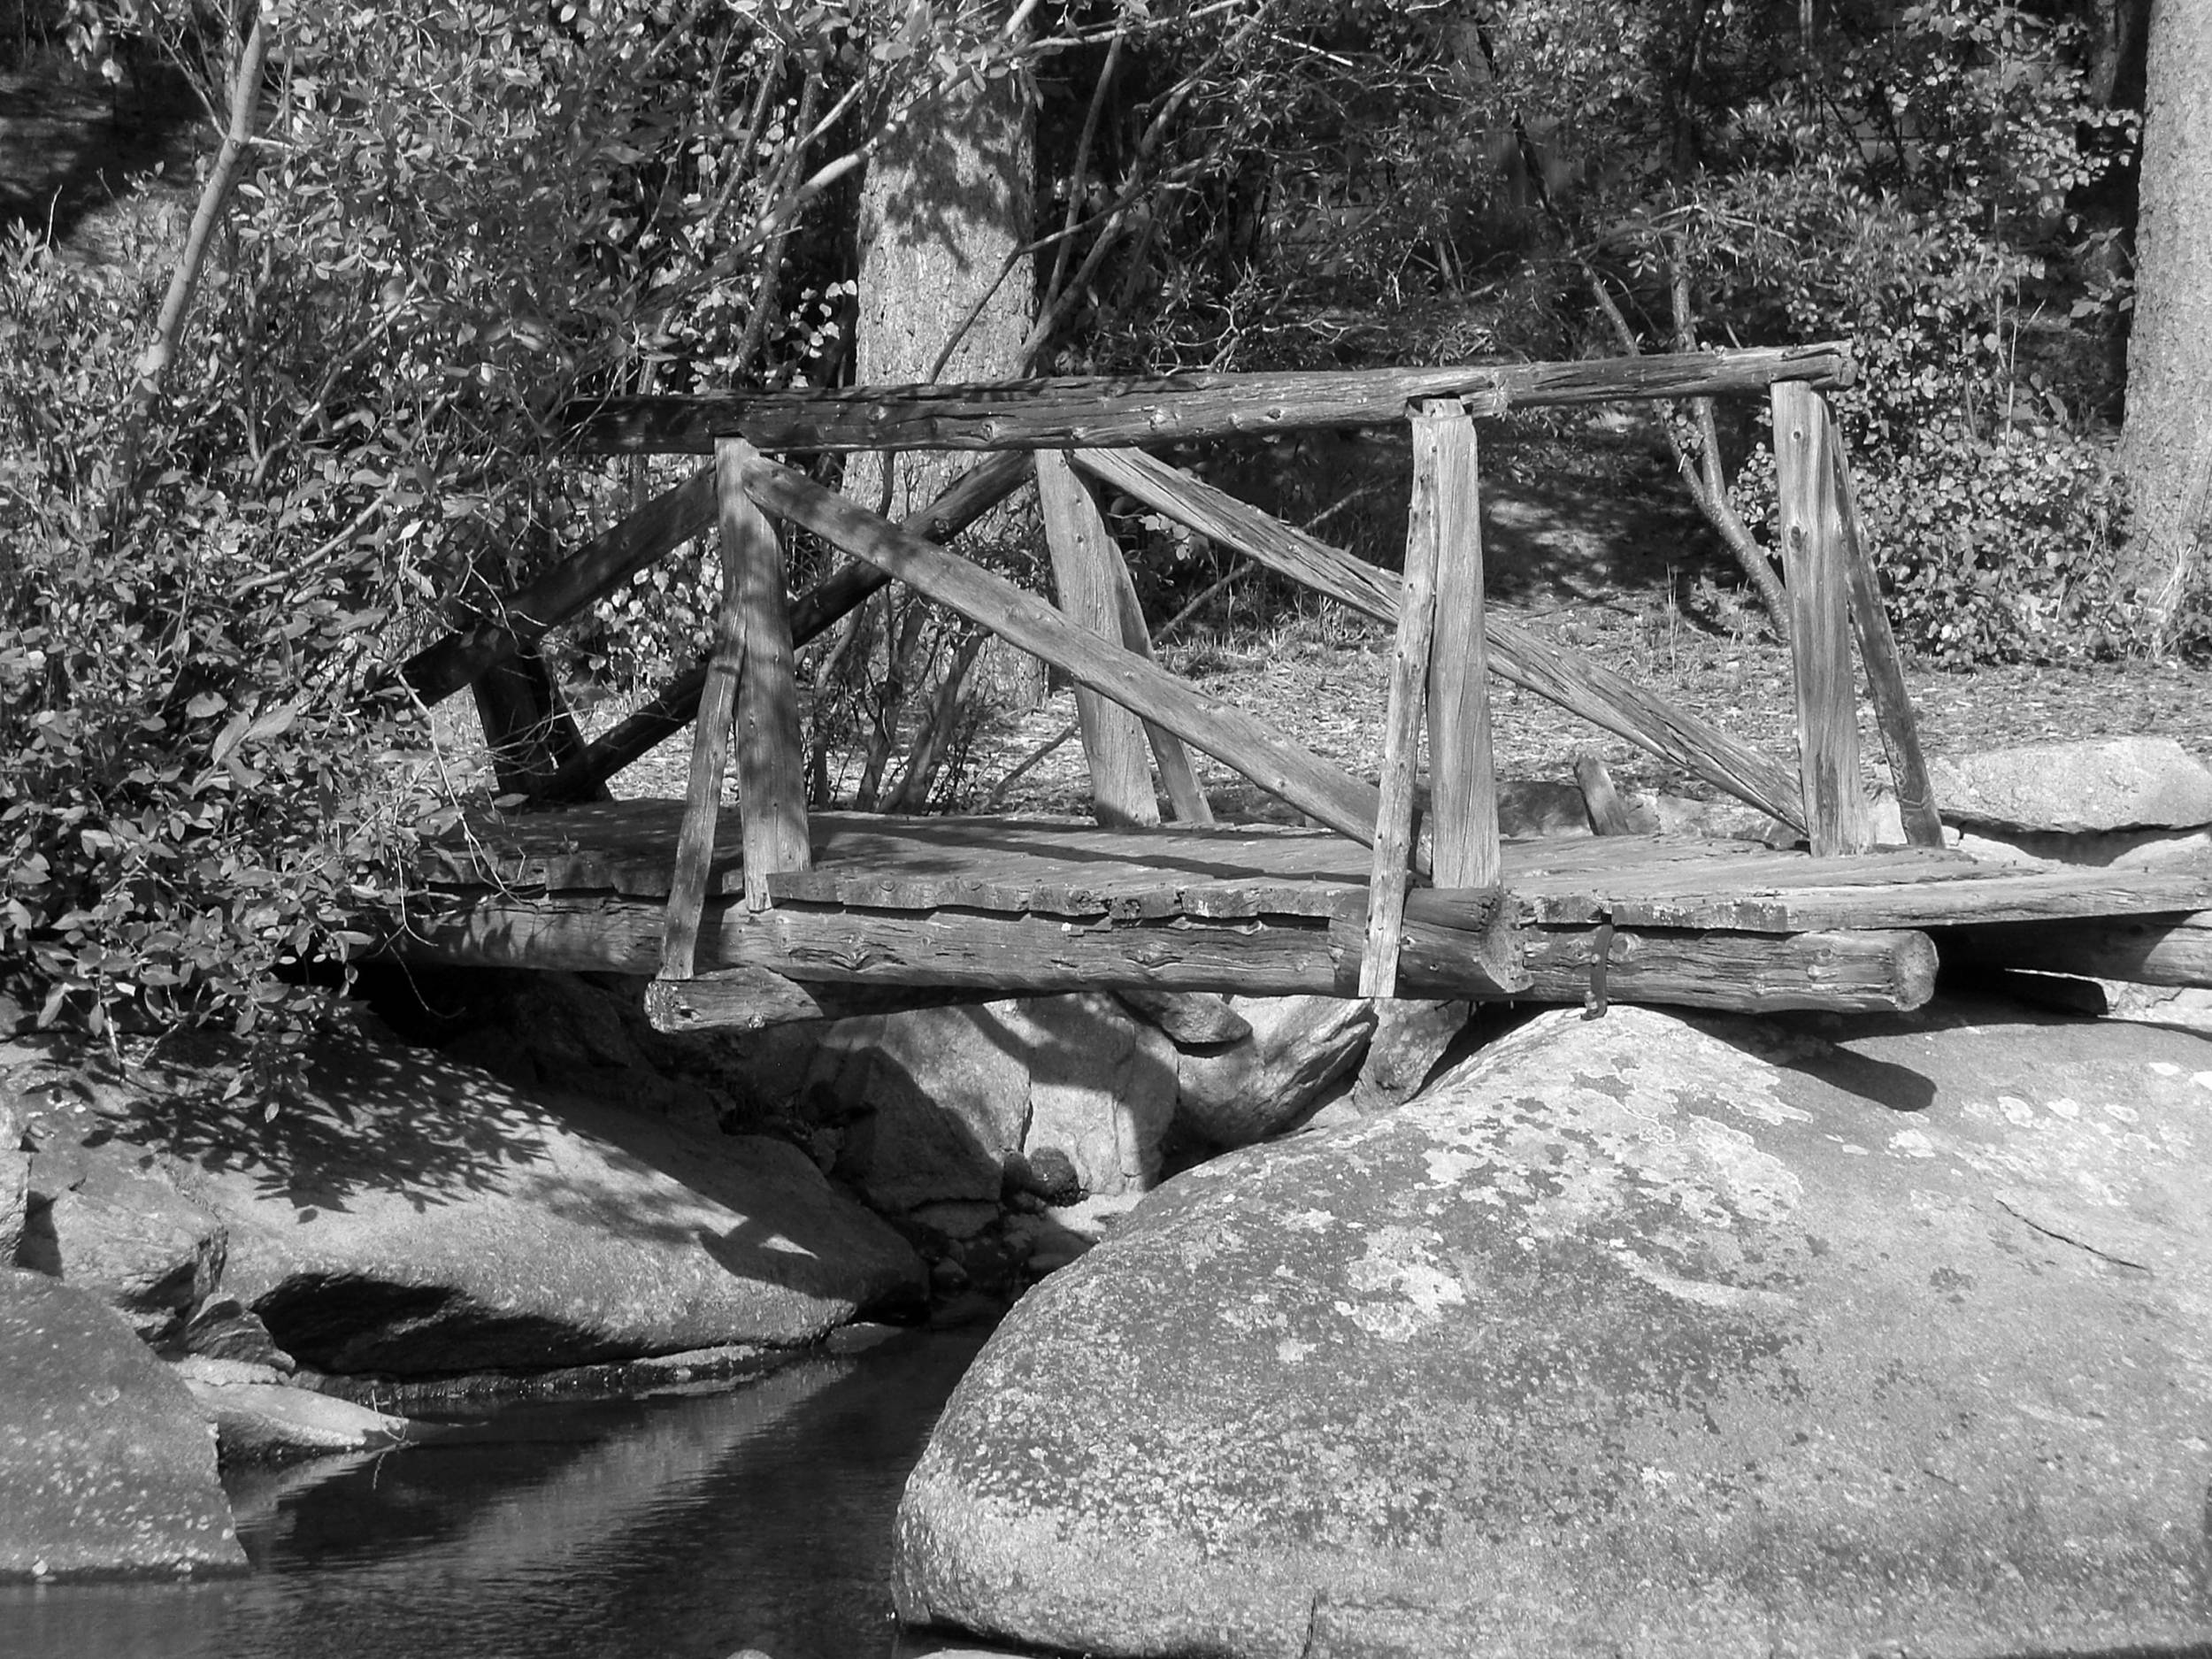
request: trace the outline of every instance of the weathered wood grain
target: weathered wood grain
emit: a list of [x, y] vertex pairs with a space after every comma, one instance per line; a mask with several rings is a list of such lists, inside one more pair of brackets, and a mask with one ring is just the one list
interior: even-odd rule
[[1374, 788], [1279, 735], [1236, 706], [1197, 691], [1156, 664], [1073, 626], [1039, 597], [863, 510], [790, 469], [757, 457], [745, 466], [746, 487], [762, 507], [803, 525], [845, 551], [878, 565], [914, 588], [1217, 758], [1263, 789], [1362, 844], [1371, 842], [1379, 800]]
[[[1644, 748], [1795, 828], [1805, 828], [1798, 782], [1788, 772], [1687, 710], [1678, 708], [1596, 664], [1581, 660], [1493, 614], [1484, 627], [1491, 666], [1503, 677]], [[1395, 623], [1400, 580], [1141, 452], [1086, 449], [1074, 456], [1079, 465], [1188, 527], [1384, 623]]]
[[527, 796], [583, 749], [583, 740], [546, 663], [537, 651], [532, 649], [503, 658], [472, 683], [473, 700], [500, 794]]
[[1369, 897], [1359, 988], [1363, 996], [1387, 998], [1395, 995], [1398, 950], [1413, 837], [1415, 781], [1435, 627], [1436, 578], [1440, 549], [1439, 420], [1427, 414], [1425, 403], [1413, 420], [1413, 465], [1407, 544], [1386, 699], [1379, 790], [1380, 801], [1369, 883]]
[[1416, 399], [1463, 398], [1477, 415], [1498, 415], [1515, 408], [1755, 392], [1784, 379], [1825, 386], [1847, 385], [1855, 373], [1846, 346], [1830, 344], [1571, 362], [1250, 374], [1187, 373], [1153, 378], [1071, 377], [988, 384], [954, 384], [603, 399], [571, 405], [559, 419], [585, 452], [709, 452], [718, 437], [741, 436], [770, 452], [893, 449], [1030, 449], [1175, 442], [1200, 438], [1394, 423]]
[[[1144, 727], [1164, 791], [1167, 794], [1174, 818], [1183, 824], [1211, 825], [1216, 818], [1199, 782], [1187, 748], [1174, 733], [1148, 722]], [[1157, 661], [1129, 565], [1118, 543], [1109, 537], [1103, 542], [1118, 618], [1120, 644], [1149, 661]]]
[[1790, 608], [1803, 812], [1813, 855], [1823, 858], [1862, 852], [1870, 844], [1861, 792], [1861, 768], [1850, 638], [1850, 574], [1844, 554], [1843, 526], [1832, 419], [1819, 394], [1801, 384], [1778, 382], [1771, 389], [1774, 447], [1778, 474], [1780, 534]]
[[1831, 443], [1842, 557], [1849, 581], [1851, 613], [1909, 845], [1942, 847], [1943, 827], [1919, 739], [1916, 715], [1903, 675], [1903, 664], [1888, 618], [1873, 560], [1864, 541], [1852, 472], [1839, 435]]
[[[1296, 924], [1155, 923], [1078, 927], [1031, 917], [959, 911], [883, 917], [804, 908], [752, 912], [728, 900], [710, 903], [698, 945], [701, 972], [749, 970], [794, 982], [827, 1012], [862, 992], [923, 987], [979, 994], [1042, 994], [1094, 988], [1279, 995], [1354, 994], [1363, 925], [1356, 919]], [[1887, 932], [1795, 936], [1617, 929], [1607, 941], [1609, 1001], [1767, 1011], [1804, 1008], [1857, 1011], [1911, 1009], [1925, 1002], [1934, 983], [1935, 953], [1924, 934]], [[653, 976], [659, 965], [659, 913], [642, 901], [570, 895], [536, 904], [486, 889], [428, 910], [385, 949], [410, 960]], [[1596, 929], [1535, 927], [1485, 935], [1409, 922], [1401, 955], [1402, 986], [1407, 995], [1579, 1003], [1588, 987]], [[664, 998], [716, 997], [696, 979], [660, 992]]]
[[1578, 755], [1573, 763], [1573, 773], [1584, 797], [1586, 810], [1594, 832], [1599, 836], [1618, 836], [1634, 833], [1628, 813], [1620, 799], [1608, 768], [1595, 755]]
[[[1606, 996], [1609, 1002], [1707, 1008], [1755, 1013], [1816, 1009], [1841, 1012], [1901, 1011], [1921, 1007], [1932, 996], [1938, 968], [1938, 953], [1925, 933], [1913, 931], [1816, 932], [1785, 934], [1757, 934], [1615, 927], [1607, 940]], [[1524, 961], [1532, 979], [1528, 1000], [1571, 1003], [1580, 1002], [1590, 985], [1599, 930], [1539, 927], [1525, 931]]]
[[[736, 757], [742, 840], [741, 869], [748, 904], [756, 909], [768, 905], [770, 877], [805, 870], [810, 863], [803, 741], [780, 545], [773, 526], [742, 493], [742, 468], [756, 452], [741, 439], [719, 446], [717, 476], [725, 493], [720, 531], [738, 594], [738, 611], [743, 635], [737, 709]], [[702, 877], [711, 856], [711, 839], [700, 854]]]
[[[558, 771], [536, 796], [550, 803], [590, 799], [609, 779], [687, 726], [696, 713], [707, 673], [708, 659], [703, 657]], [[995, 456], [963, 474], [935, 501], [902, 521], [906, 529], [941, 542], [964, 529], [1017, 488], [1029, 474], [1029, 457], [1025, 454]], [[795, 644], [803, 645], [824, 632], [889, 581], [887, 574], [864, 562], [851, 560], [792, 605], [790, 625]]]
[[1429, 664], [1428, 710], [1433, 877], [1440, 886], [1486, 888], [1500, 879], [1500, 841], [1488, 686], [1489, 669], [1476, 428], [1463, 409], [1447, 403], [1418, 407], [1412, 421], [1417, 466], [1425, 442], [1435, 448], [1436, 631]]
[[660, 973], [674, 980], [692, 978], [699, 928], [719, 829], [719, 808], [745, 651], [744, 541], [763, 534], [773, 544], [774, 530], [744, 495], [740, 447], [726, 444], [718, 455], [714, 472], [718, 495], [722, 587], [714, 643], [702, 699], [664, 912]]
[[744, 1032], [810, 1020], [838, 1019], [980, 1001], [990, 994], [960, 987], [888, 986], [856, 987], [803, 985], [762, 968], [742, 967], [716, 971], [684, 980], [657, 979], [646, 984], [643, 1001], [649, 1023], [657, 1030], [672, 1034], [711, 1030]]
[[[1060, 451], [1041, 450], [1034, 455], [1038, 493], [1059, 610], [1071, 622], [1117, 644], [1123, 643], [1119, 605], [1109, 566], [1110, 536], [1088, 488]], [[1133, 712], [1080, 684], [1074, 692], [1082, 744], [1091, 780], [1093, 810], [1101, 823], [1116, 826], [1159, 824], [1161, 816], [1152, 784], [1143, 725]]]

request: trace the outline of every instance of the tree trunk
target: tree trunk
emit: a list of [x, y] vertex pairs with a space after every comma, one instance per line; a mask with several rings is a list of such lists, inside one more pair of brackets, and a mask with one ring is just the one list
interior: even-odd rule
[[[1034, 119], [1025, 83], [1010, 75], [946, 96], [917, 112], [871, 160], [864, 187], [860, 222], [859, 312], [856, 340], [856, 377], [864, 385], [907, 384], [935, 380], [984, 380], [1017, 377], [1034, 306], [1031, 259], [1015, 253], [1029, 240]], [[958, 458], [933, 453], [898, 457], [887, 515], [896, 519], [935, 497], [961, 464]], [[883, 473], [872, 457], [855, 457], [848, 470], [847, 495], [872, 509], [881, 501]]]
[[[1035, 310], [1033, 260], [1021, 250], [1031, 236], [1034, 117], [1029, 86], [1020, 76], [1007, 75], [949, 95], [914, 112], [872, 158], [864, 181], [859, 227], [859, 296], [854, 352], [856, 379], [872, 385], [1011, 379], [1025, 372], [1025, 346]], [[898, 520], [936, 498], [968, 460], [953, 453], [925, 452], [899, 455], [855, 454], [848, 458], [843, 492], [854, 502]], [[1027, 488], [970, 528], [972, 543], [1021, 537], [1033, 518]], [[904, 700], [928, 688], [903, 683], [884, 699], [878, 740], [888, 748], [901, 731]], [[995, 644], [987, 660], [993, 680], [1020, 678], [1031, 664]], [[887, 680], [898, 672], [896, 660], [849, 665]], [[861, 804], [872, 808], [880, 776], [864, 784]]]
[[2151, 18], [2138, 243], [2139, 290], [2130, 349], [2126, 416], [2120, 457], [2134, 505], [2133, 531], [2116, 580], [2142, 605], [2147, 642], [2161, 648], [2201, 554], [2212, 495], [2212, 6], [2200, 0], [2155, 0]]

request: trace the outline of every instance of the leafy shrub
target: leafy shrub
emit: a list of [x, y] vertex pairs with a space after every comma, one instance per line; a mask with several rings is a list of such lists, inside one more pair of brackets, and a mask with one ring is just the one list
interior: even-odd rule
[[366, 694], [389, 614], [350, 569], [303, 567], [288, 557], [302, 538], [302, 504], [252, 503], [180, 461], [199, 444], [196, 410], [164, 420], [150, 436], [157, 470], [118, 540], [110, 518], [111, 419], [157, 295], [130, 274], [70, 265], [21, 231], [0, 252], [0, 773], [9, 780], [0, 822], [0, 985], [52, 1022], [68, 1019], [99, 1035], [214, 1023], [250, 1039], [256, 1062], [268, 1071], [311, 1028], [325, 1002], [313, 981], [342, 979], [364, 938], [352, 918], [396, 899], [416, 834], [436, 806], [426, 779], [402, 765], [421, 745], [408, 710]]

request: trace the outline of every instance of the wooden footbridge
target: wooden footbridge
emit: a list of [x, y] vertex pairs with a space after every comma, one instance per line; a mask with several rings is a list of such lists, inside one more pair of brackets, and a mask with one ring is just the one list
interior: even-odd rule
[[[2112, 977], [2204, 978], [2169, 959], [2187, 913], [2212, 909], [2212, 868], [2160, 872], [1988, 866], [1947, 850], [1824, 389], [1848, 382], [1848, 353], [1823, 346], [1573, 363], [629, 399], [576, 411], [572, 425], [588, 450], [710, 454], [713, 463], [403, 667], [426, 702], [473, 687], [511, 810], [478, 812], [426, 859], [423, 895], [390, 948], [411, 959], [628, 972], [652, 979], [647, 1003], [662, 1026], [746, 1025], [914, 1002], [1092, 988], [1647, 1002], [1748, 1010], [1912, 1008], [1932, 994], [1939, 948], [2032, 954], [2047, 968], [2090, 956]], [[1753, 751], [1697, 716], [1486, 611], [1479, 516], [1478, 421], [1517, 408], [1750, 393], [1772, 400], [1800, 735], [1794, 767]], [[1054, 666], [1074, 681], [1097, 822], [809, 813], [794, 650], [895, 580]], [[1087, 479], [1397, 629], [1379, 784], [1352, 775], [1156, 665], [1130, 579]], [[1663, 835], [1502, 841], [1491, 764], [1490, 674], [1532, 689], [1797, 830], [1805, 850]], [[1357, 560], [1143, 453], [1144, 443], [1409, 421], [1415, 475], [1403, 577]], [[708, 529], [718, 529], [725, 593], [711, 656], [588, 747], [561, 712], [534, 650], [549, 631]], [[927, 510], [893, 524], [762, 453], [927, 449], [990, 452]], [[1033, 475], [1044, 516], [1058, 607], [942, 546]], [[1898, 795], [1907, 845], [1870, 844], [1851, 652], [1855, 635]], [[1189, 749], [1210, 754], [1319, 828], [1215, 823]], [[607, 800], [605, 780], [687, 723], [695, 728], [686, 801]], [[851, 560], [795, 601], [787, 595], [776, 519], [808, 529]], [[1427, 808], [1417, 815], [1416, 761], [1427, 730]]]

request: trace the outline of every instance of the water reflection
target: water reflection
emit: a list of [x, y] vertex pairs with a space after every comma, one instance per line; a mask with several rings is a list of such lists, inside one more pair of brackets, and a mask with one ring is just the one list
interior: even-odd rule
[[0, 1653], [16, 1659], [709, 1659], [750, 1645], [779, 1659], [870, 1659], [893, 1651], [887, 1577], [891, 1524], [901, 1485], [979, 1337], [917, 1334], [899, 1337], [855, 1359], [814, 1359], [729, 1394], [618, 1402], [516, 1406], [449, 1439], [373, 1457], [253, 1474], [233, 1489], [253, 1575], [218, 1584], [0, 1586]]

